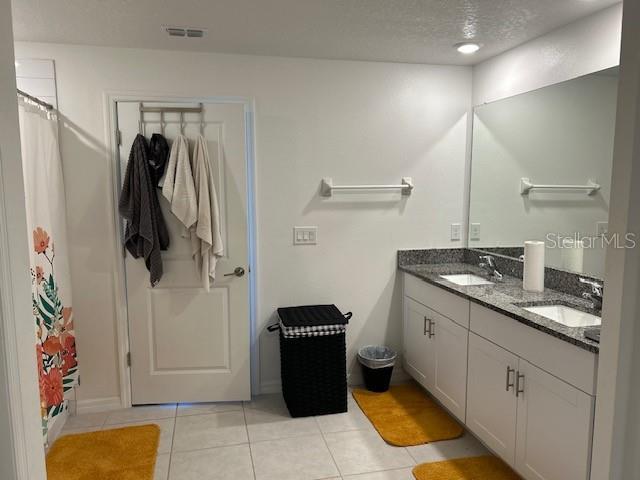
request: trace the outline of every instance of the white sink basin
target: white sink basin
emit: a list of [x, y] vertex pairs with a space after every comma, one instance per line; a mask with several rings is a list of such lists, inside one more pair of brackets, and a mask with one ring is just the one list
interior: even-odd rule
[[543, 306], [524, 307], [525, 310], [543, 316], [563, 325], [570, 327], [584, 327], [601, 325], [601, 318], [597, 316], [563, 305], [547, 305]]
[[457, 285], [463, 286], [486, 285], [490, 285], [494, 283], [479, 276], [472, 274], [452, 274], [450, 275], [440, 275], [440, 277], [444, 279]]

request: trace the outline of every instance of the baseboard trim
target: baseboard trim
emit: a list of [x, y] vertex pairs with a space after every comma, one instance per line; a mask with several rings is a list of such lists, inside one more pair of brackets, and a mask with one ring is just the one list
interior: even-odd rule
[[[260, 390], [259, 394], [271, 394], [280, 393], [282, 389], [281, 381], [277, 380], [275, 381], [265, 381], [260, 383]], [[391, 381], [393, 384], [406, 382], [412, 378], [409, 374], [407, 374], [399, 364], [396, 364], [393, 371]], [[360, 386], [364, 384], [364, 382], [360, 368], [359, 368], [354, 372], [347, 373], [347, 382], [349, 386]]]
[[47, 448], [51, 446], [56, 440], [60, 435], [69, 416], [69, 411], [65, 409], [62, 413], [55, 417], [52, 423], [47, 432]]
[[280, 380], [276, 381], [266, 381], [260, 383], [260, 390], [259, 394], [271, 394], [280, 393], [282, 390], [282, 386]]
[[119, 397], [108, 397], [93, 399], [77, 400], [77, 414], [95, 413], [114, 410], [122, 408], [121, 398]]
[[[396, 364], [392, 373], [391, 382], [392, 384], [408, 382], [412, 377], [403, 370], [400, 365]], [[356, 371], [349, 373], [347, 377], [348, 385], [351, 386], [360, 386], [364, 385], [364, 382], [361, 370], [359, 367]]]

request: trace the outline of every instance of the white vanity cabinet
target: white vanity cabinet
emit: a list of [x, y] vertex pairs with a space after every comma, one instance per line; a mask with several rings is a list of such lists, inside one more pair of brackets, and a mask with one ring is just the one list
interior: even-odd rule
[[[466, 389], [468, 338], [468, 329], [407, 295], [404, 301], [403, 337], [404, 343], [403, 353], [405, 369], [452, 413], [464, 423], [466, 412]], [[469, 302], [460, 298], [455, 298], [461, 302]], [[437, 292], [428, 292], [432, 295]]]
[[466, 386], [467, 372], [468, 330], [444, 316], [432, 311], [431, 320], [431, 330], [427, 332], [435, 352], [429, 356], [432, 363], [428, 366], [432, 373], [432, 384], [427, 387], [442, 404], [461, 421], [465, 422], [466, 412], [466, 401], [467, 391]]
[[405, 297], [404, 305], [403, 326], [403, 357], [405, 370], [417, 381], [426, 388], [432, 383], [432, 379], [427, 379], [428, 371], [428, 365], [432, 363], [433, 348], [429, 345], [427, 332], [429, 309], [423, 305], [415, 301], [409, 297]]
[[466, 425], [495, 452], [527, 479], [538, 480], [588, 479], [594, 398], [504, 349], [470, 332], [469, 347], [469, 361], [467, 417]]
[[514, 395], [515, 381], [518, 364], [518, 357], [504, 349], [470, 332], [469, 341], [469, 359], [467, 401], [467, 418], [466, 425], [474, 433], [490, 448], [508, 463], [513, 465], [515, 461], [517, 406]]
[[588, 479], [590, 467], [594, 398], [520, 358], [518, 369], [522, 385], [517, 400], [516, 456], [515, 469], [527, 479], [540, 480]]
[[405, 274], [404, 279], [404, 365], [408, 372], [491, 449], [527, 480], [589, 480], [597, 365], [597, 355], [520, 323], [513, 319]]

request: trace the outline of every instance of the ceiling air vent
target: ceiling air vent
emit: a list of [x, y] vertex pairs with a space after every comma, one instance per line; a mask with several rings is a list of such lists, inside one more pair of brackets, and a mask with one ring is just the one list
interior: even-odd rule
[[164, 26], [165, 31], [172, 37], [202, 38], [205, 33], [205, 29], [189, 28], [169, 26]]

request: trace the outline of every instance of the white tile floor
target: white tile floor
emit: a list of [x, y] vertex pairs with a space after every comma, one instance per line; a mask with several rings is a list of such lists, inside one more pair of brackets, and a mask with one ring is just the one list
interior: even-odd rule
[[81, 415], [69, 418], [62, 433], [75, 433], [149, 423], [158, 424], [162, 430], [155, 476], [156, 480], [315, 480], [323, 479], [378, 480], [413, 480], [412, 467], [419, 463], [486, 454], [487, 450], [469, 433], [459, 439], [406, 448], [390, 446], [382, 440], [352, 398], [349, 399], [349, 412], [335, 415], [294, 419], [290, 418], [280, 395], [259, 396], [251, 402], [216, 404], [145, 406], [105, 413]]

